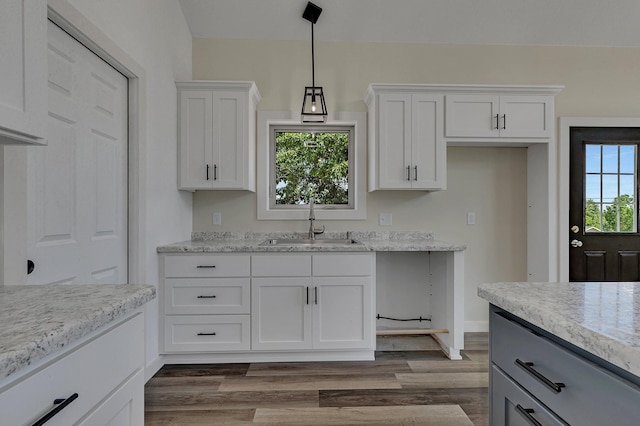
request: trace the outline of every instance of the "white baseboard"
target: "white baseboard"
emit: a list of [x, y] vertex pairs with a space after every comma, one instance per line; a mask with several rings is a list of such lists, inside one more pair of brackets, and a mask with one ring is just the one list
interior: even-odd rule
[[489, 330], [489, 322], [487, 321], [465, 321], [464, 326], [464, 331], [467, 332], [488, 332]]
[[150, 362], [145, 366], [145, 383], [151, 379], [165, 364], [163, 356], [159, 356]]

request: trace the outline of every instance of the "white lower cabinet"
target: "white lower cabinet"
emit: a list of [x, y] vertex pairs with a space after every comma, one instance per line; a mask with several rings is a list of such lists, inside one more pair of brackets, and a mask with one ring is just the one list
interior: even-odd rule
[[[26, 372], [0, 394], [1, 425], [32, 425], [59, 407], [64, 407], [46, 422], [47, 426], [80, 424], [89, 425], [143, 425], [144, 407], [143, 397], [144, 379], [144, 317], [139, 311], [132, 317], [111, 328], [87, 337], [84, 341], [53, 356], [51, 362], [46, 362], [32, 372]], [[53, 400], [64, 400], [57, 404]]]
[[[375, 349], [374, 299], [375, 253], [292, 253], [288, 252], [227, 255], [163, 255], [165, 271], [161, 295], [163, 310], [163, 350], [164, 354], [248, 353], [259, 357], [261, 353], [311, 353], [315, 351], [371, 351]], [[238, 268], [233, 268], [232, 278], [220, 276], [219, 272], [225, 268], [225, 262], [251, 265], [248, 277], [238, 278]], [[217, 266], [209, 271], [214, 278], [201, 276], [204, 272], [196, 268], [197, 264]], [[192, 269], [180, 267], [182, 263], [192, 265]], [[189, 275], [183, 279], [175, 275]], [[239, 258], [250, 258], [250, 262]]]

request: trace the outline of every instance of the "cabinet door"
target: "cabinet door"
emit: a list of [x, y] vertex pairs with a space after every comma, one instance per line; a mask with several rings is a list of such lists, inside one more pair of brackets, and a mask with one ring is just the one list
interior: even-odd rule
[[246, 157], [246, 151], [248, 143], [246, 125], [248, 117], [246, 94], [237, 92], [221, 92], [215, 91], [213, 95], [213, 136], [212, 140], [213, 150], [212, 178], [213, 188], [228, 189], [246, 189], [248, 185]]
[[47, 122], [47, 65], [46, 0], [3, 0], [0, 9], [0, 30], [2, 42], [0, 46], [0, 76], [0, 144], [9, 143], [45, 144], [45, 126]]
[[490, 398], [490, 424], [494, 425], [517, 426], [529, 426], [537, 424], [560, 426], [566, 425], [566, 424], [508, 377], [498, 368], [494, 365], [491, 365], [491, 380], [492, 386]]
[[379, 189], [406, 189], [411, 188], [411, 141], [412, 137], [411, 130], [411, 94], [380, 94], [379, 99], [379, 124], [378, 129], [379, 133], [377, 151]]
[[180, 146], [179, 173], [179, 189], [211, 189], [214, 171], [212, 162], [213, 156], [212, 134], [213, 128], [212, 95], [210, 91], [191, 90], [180, 92], [179, 123]]
[[446, 95], [446, 104], [445, 133], [447, 137], [499, 137], [499, 96], [485, 95]]
[[543, 96], [500, 96], [500, 137], [548, 138], [552, 136], [551, 130], [553, 119], [553, 112], [551, 106], [553, 103], [553, 97]]
[[372, 348], [374, 339], [372, 302], [372, 282], [371, 277], [324, 277], [320, 278], [314, 277], [314, 285], [312, 299], [314, 316], [313, 345], [314, 349], [367, 349]]
[[105, 401], [98, 406], [85, 420], [80, 423], [80, 426], [102, 425], [109, 426], [129, 426], [142, 425], [144, 421], [144, 371], [141, 370], [132, 377]]
[[310, 305], [311, 301], [311, 280], [309, 276], [300, 278], [253, 278], [252, 283], [252, 350], [285, 350], [312, 349], [312, 331], [311, 327], [312, 313]]
[[412, 188], [429, 190], [436, 189], [446, 189], [446, 144], [443, 137], [441, 120], [443, 109], [442, 95], [414, 94], [412, 98], [411, 107], [412, 137], [411, 180]]

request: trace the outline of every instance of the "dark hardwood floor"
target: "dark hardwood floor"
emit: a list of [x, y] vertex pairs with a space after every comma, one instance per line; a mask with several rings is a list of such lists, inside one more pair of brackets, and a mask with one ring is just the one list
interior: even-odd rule
[[466, 333], [463, 361], [450, 361], [437, 349], [437, 345], [427, 336], [378, 337], [376, 361], [352, 362], [265, 363], [206, 365], [166, 365], [145, 386], [145, 425], [402, 425], [484, 426], [488, 424], [488, 358], [486, 333]]

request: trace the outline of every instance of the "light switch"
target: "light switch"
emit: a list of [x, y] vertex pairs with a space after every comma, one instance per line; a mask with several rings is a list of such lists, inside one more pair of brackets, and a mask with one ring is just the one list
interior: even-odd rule
[[476, 217], [475, 212], [468, 212], [467, 215], [467, 224], [470, 225], [475, 225], [476, 221]]
[[382, 226], [391, 226], [392, 224], [392, 214], [390, 213], [380, 213], [379, 216], [379, 225]]
[[213, 212], [213, 225], [221, 225], [221, 213], [219, 212]]

